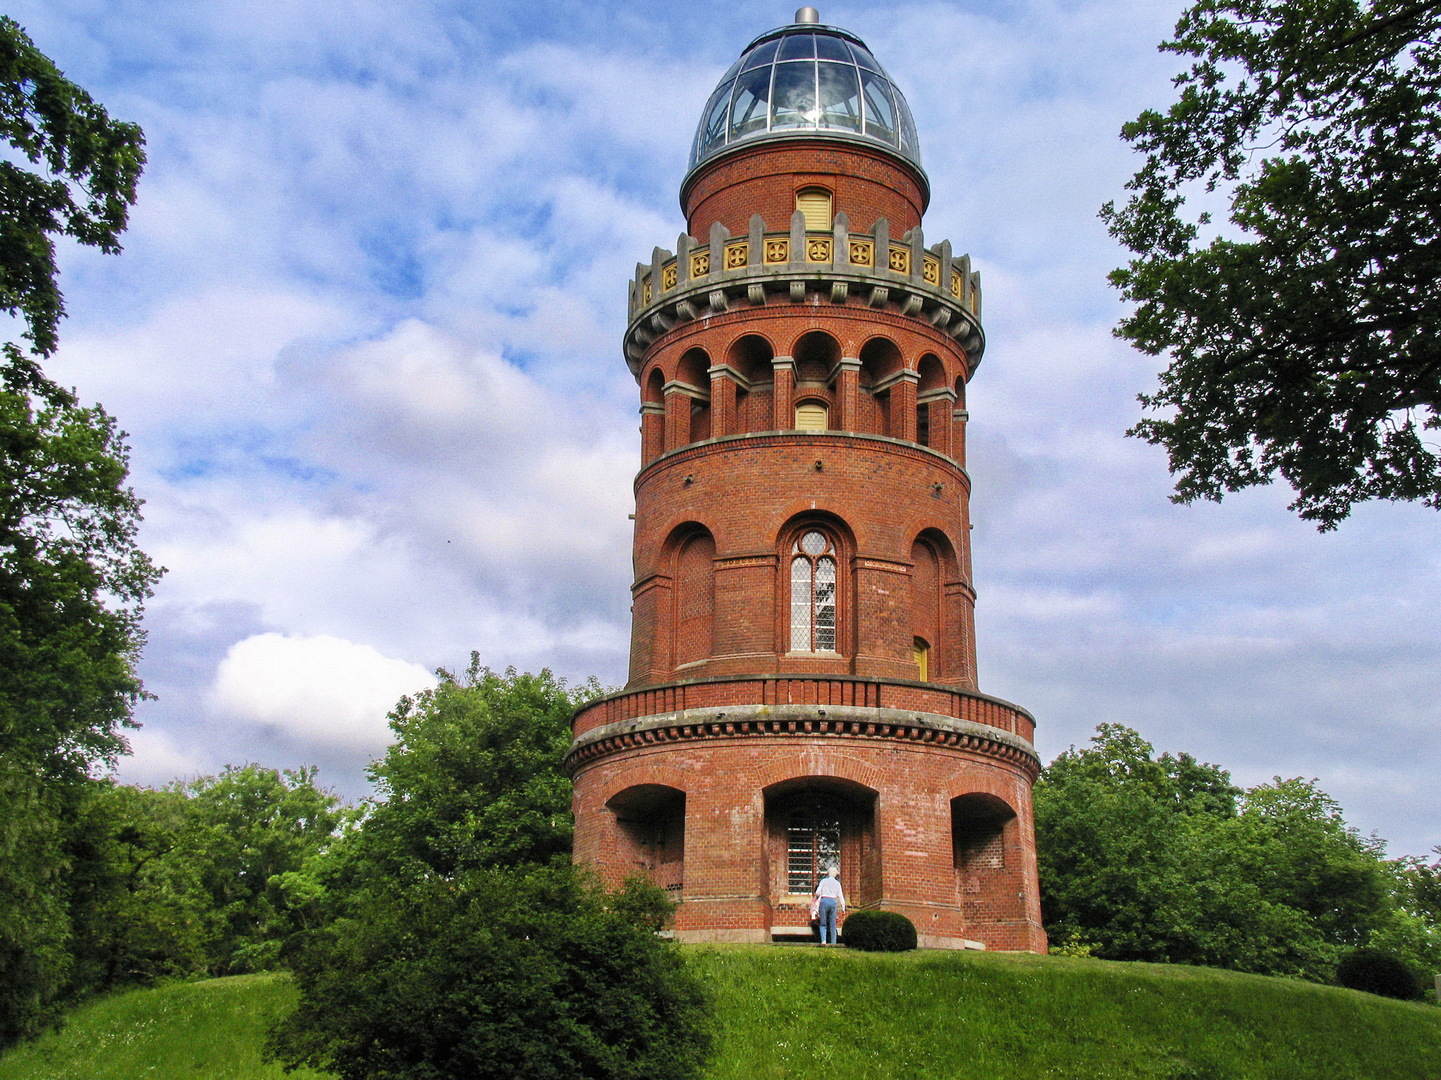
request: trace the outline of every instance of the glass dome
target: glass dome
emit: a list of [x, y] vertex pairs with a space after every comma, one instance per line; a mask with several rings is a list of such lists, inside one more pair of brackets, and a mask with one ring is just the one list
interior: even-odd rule
[[722, 78], [705, 106], [690, 156], [690, 169], [737, 143], [772, 136], [787, 136], [813, 132], [881, 143], [919, 167], [922, 161], [914, 123], [905, 98], [860, 39], [843, 29], [799, 21], [763, 35], [753, 41]]

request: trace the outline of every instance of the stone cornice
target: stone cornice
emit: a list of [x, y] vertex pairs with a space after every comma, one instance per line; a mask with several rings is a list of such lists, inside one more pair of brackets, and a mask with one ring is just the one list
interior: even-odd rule
[[1001, 729], [953, 717], [901, 709], [827, 705], [733, 705], [644, 716], [594, 728], [576, 738], [564, 761], [564, 768], [572, 773], [590, 761], [642, 747], [719, 740], [811, 739], [880, 741], [950, 748], [1011, 762], [1034, 780], [1040, 769], [1040, 759], [1030, 741]]

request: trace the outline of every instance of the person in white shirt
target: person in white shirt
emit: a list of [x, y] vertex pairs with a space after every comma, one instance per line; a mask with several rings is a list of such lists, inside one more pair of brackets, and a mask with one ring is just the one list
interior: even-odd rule
[[821, 944], [837, 944], [837, 912], [844, 913], [846, 905], [843, 889], [839, 880], [837, 867], [832, 866], [829, 870], [828, 875], [819, 882], [814, 893], [819, 903], [818, 913]]

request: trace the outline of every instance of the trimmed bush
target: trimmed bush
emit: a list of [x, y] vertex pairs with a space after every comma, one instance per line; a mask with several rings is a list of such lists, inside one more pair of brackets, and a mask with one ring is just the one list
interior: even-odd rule
[[1338, 965], [1336, 976], [1338, 983], [1342, 986], [1383, 996], [1404, 1000], [1416, 1000], [1422, 998], [1422, 988], [1420, 980], [1407, 964], [1397, 956], [1377, 949], [1364, 947], [1353, 950]]
[[864, 910], [851, 913], [846, 917], [842, 929], [841, 943], [848, 947], [868, 951], [886, 951], [895, 952], [911, 950], [917, 948], [917, 932], [912, 922], [905, 916], [897, 912]]

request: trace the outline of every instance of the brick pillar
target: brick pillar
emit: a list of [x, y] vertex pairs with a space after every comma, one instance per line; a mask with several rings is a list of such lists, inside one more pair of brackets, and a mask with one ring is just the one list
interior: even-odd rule
[[666, 385], [664, 392], [665, 402], [665, 447], [670, 450], [686, 445], [690, 442], [691, 409], [691, 396], [681, 391], [680, 384], [671, 383]]
[[670, 634], [664, 630], [672, 624], [673, 581], [669, 576], [658, 574], [633, 586], [632, 615], [632, 635], [628, 686], [647, 685], [663, 681], [670, 675], [672, 664], [670, 653]]
[[794, 387], [795, 379], [793, 358], [786, 356], [778, 356], [773, 359], [772, 363], [774, 375], [773, 394], [773, 430], [784, 431], [793, 430], [795, 425], [794, 408]]
[[842, 358], [838, 363], [834, 381], [838, 414], [834, 427], [842, 431], [859, 431], [859, 378], [861, 365], [859, 360], [854, 358]]
[[856, 558], [855, 563], [853, 609], [847, 624], [856, 628], [854, 674], [870, 677], [914, 679], [916, 675], [909, 601], [909, 568], [907, 564], [871, 558]]
[[711, 391], [710, 409], [711, 421], [711, 437], [716, 438], [737, 433], [738, 429], [736, 411], [737, 385], [731, 375], [731, 369], [724, 365], [710, 367]]
[[917, 407], [917, 392], [918, 374], [906, 370], [892, 385], [890, 392], [890, 433], [892, 437], [907, 441], [914, 442], [917, 436], [916, 411]]
[[966, 464], [966, 426], [969, 415], [967, 409], [954, 409], [951, 414], [953, 419], [952, 428], [952, 457], [963, 466]]
[[649, 462], [665, 451], [665, 408], [664, 404], [647, 402], [641, 405], [642, 465]]
[[943, 388], [929, 391], [918, 401], [918, 409], [926, 409], [929, 423], [929, 447], [948, 456], [952, 456], [953, 440], [953, 423], [952, 419], [954, 391]]
[[769, 938], [770, 909], [764, 885], [764, 808], [761, 793], [731, 780], [755, 766], [746, 750], [729, 746], [716, 754], [705, 770], [699, 770], [687, 789], [685, 832], [685, 878], [684, 901], [676, 914], [675, 931], [682, 940], [763, 942]]

